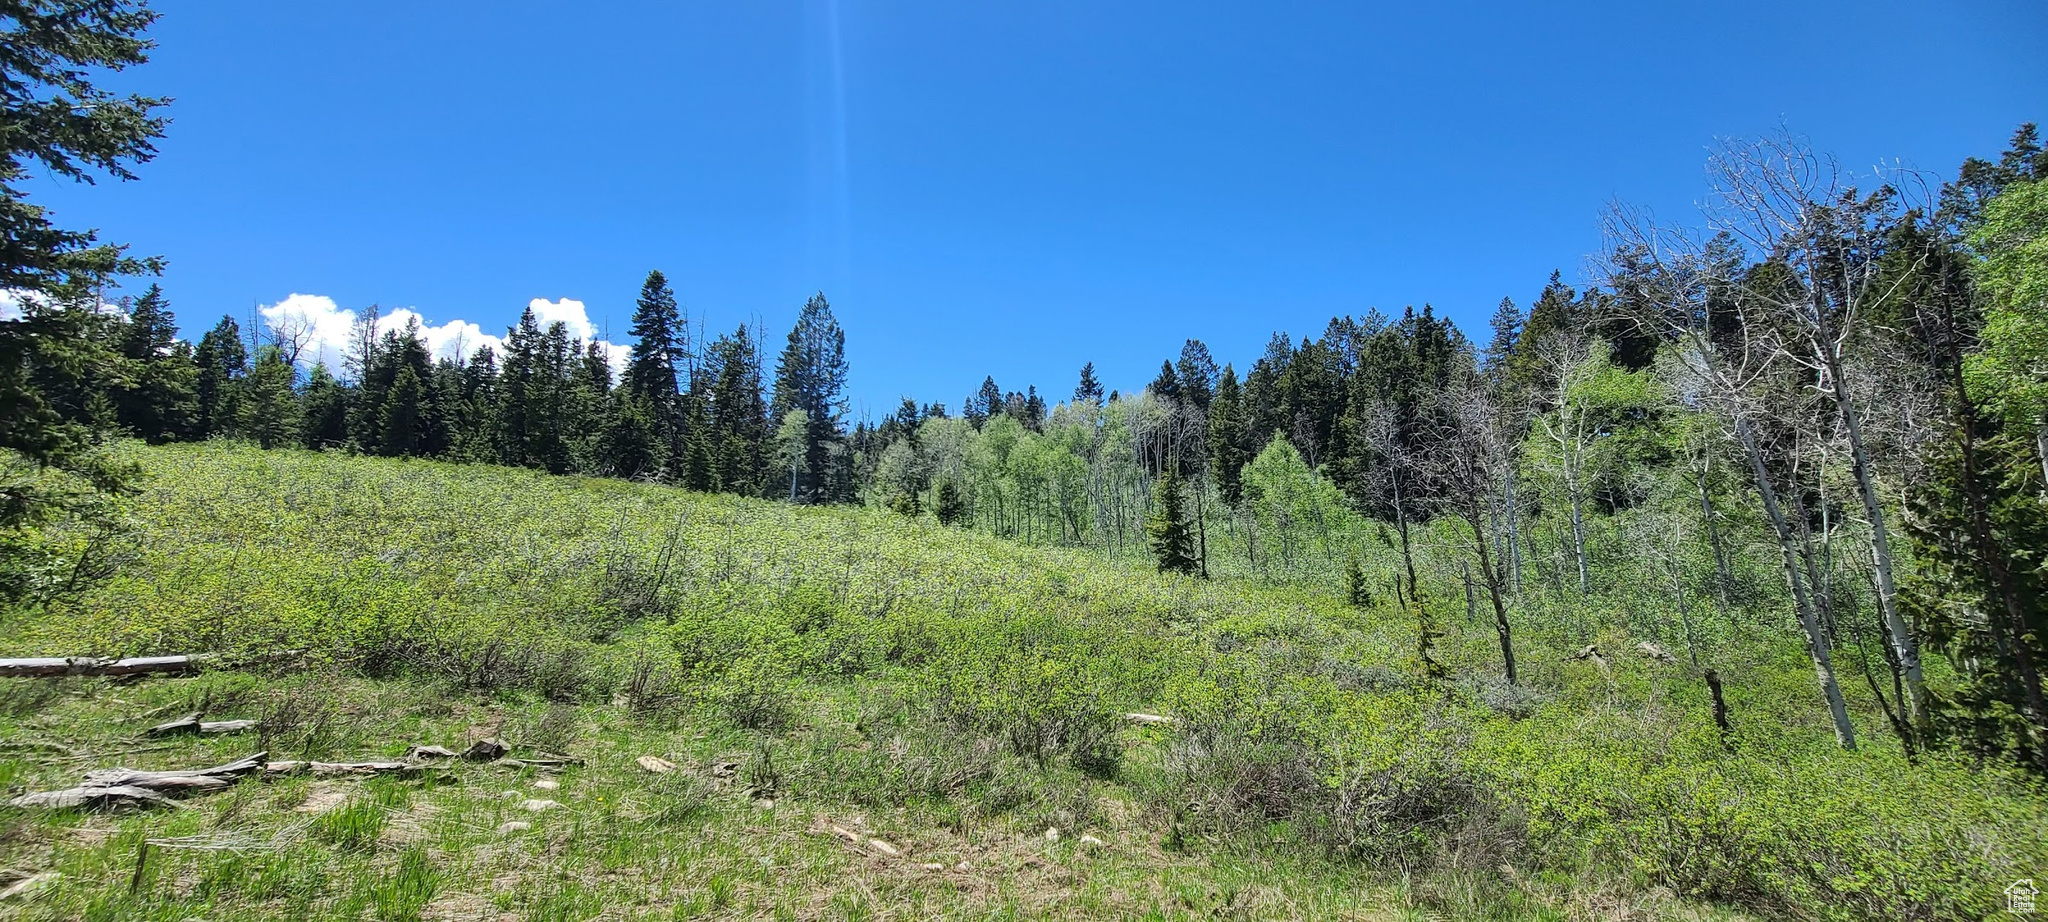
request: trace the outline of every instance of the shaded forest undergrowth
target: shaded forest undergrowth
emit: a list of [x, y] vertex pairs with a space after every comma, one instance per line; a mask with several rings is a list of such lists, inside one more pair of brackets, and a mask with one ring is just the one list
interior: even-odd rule
[[[392, 758], [414, 743], [460, 747], [485, 736], [585, 760], [560, 772], [468, 765], [406, 780], [247, 782], [181, 810], [123, 814], [9, 812], [0, 819], [0, 865], [62, 875], [26, 911], [37, 918], [187, 918], [204, 911], [240, 917], [559, 918], [995, 916], [1323, 918], [1979, 918], [2003, 907], [2002, 887], [2048, 865], [2048, 800], [2019, 775], [1876, 745], [1843, 752], [1812, 700], [1813, 666], [1781, 625], [1716, 638], [1733, 732], [1719, 733], [1697, 672], [1636, 654], [1625, 616], [1595, 630], [1605, 658], [1569, 659], [1584, 638], [1520, 633], [1521, 684], [1504, 683], [1491, 624], [1468, 622], [1463, 598], [1438, 592], [1437, 681], [1415, 662], [1416, 617], [1390, 600], [1356, 608], [1338, 593], [1155, 574], [1146, 563], [1029, 546], [875, 510], [806, 507], [505, 469], [241, 448], [218, 443], [121, 449], [152, 473], [143, 493], [122, 507], [123, 535], [86, 555], [111, 573], [76, 599], [10, 615], [0, 635], [14, 655], [309, 651], [302, 667], [117, 684], [90, 678], [0, 686], [0, 778], [16, 791], [66, 787], [89, 767], [197, 768], [265, 749], [276, 758]], [[189, 711], [262, 722], [251, 735], [138, 745], [153, 715]], [[1881, 741], [1885, 717], [1875, 701], [1847, 687], [1854, 720]], [[100, 533], [56, 530], [48, 540], [92, 543]], [[675, 773], [644, 772], [640, 755], [676, 762]], [[1169, 715], [1167, 725], [1130, 722], [1129, 712]]]

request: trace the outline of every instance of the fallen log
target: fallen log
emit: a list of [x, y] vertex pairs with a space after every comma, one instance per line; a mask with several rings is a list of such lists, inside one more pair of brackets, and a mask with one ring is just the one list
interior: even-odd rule
[[63, 790], [24, 794], [8, 801], [9, 806], [22, 808], [63, 809], [77, 808], [102, 809], [136, 806], [176, 806], [169, 798], [149, 789], [131, 786], [91, 787], [82, 786]]
[[243, 656], [233, 656], [209, 653], [201, 654], [121, 658], [79, 656], [65, 657], [0, 658], [0, 678], [31, 678], [73, 676], [100, 676], [113, 677], [161, 674], [190, 674], [206, 668], [257, 665], [290, 659], [303, 655], [302, 649]]
[[267, 752], [260, 752], [236, 761], [205, 769], [177, 771], [143, 771], [122, 767], [86, 771], [84, 786], [134, 786], [153, 789], [162, 787], [175, 788], [186, 786], [194, 779], [236, 780], [263, 769], [267, 759]]
[[539, 768], [559, 768], [585, 765], [584, 760], [572, 757], [540, 757], [536, 758], [510, 758], [501, 760], [497, 764], [501, 766], [516, 768], [528, 767]]
[[204, 769], [171, 771], [145, 771], [121, 767], [88, 771], [77, 788], [25, 794], [7, 801], [8, 805], [20, 808], [66, 809], [71, 808], [105, 808], [174, 805], [173, 798], [220, 791], [250, 776], [267, 779], [306, 774], [316, 777], [355, 776], [394, 774], [410, 777], [422, 772], [424, 766], [415, 762], [385, 761], [334, 763], [311, 761], [268, 761], [266, 752], [260, 752], [236, 761]]
[[88, 657], [0, 658], [0, 677], [115, 676], [197, 672], [209, 657], [205, 655], [145, 657], [120, 659]]
[[376, 761], [345, 763], [334, 763], [311, 761], [280, 761], [267, 763], [263, 769], [263, 777], [268, 778], [307, 774], [317, 777], [356, 776], [387, 774], [395, 774], [409, 777], [423, 771], [423, 766], [414, 763], [391, 761]]
[[1133, 723], [1145, 725], [1171, 725], [1175, 723], [1175, 718], [1167, 716], [1136, 712], [1123, 715], [1126, 720]]
[[145, 734], [150, 737], [162, 737], [188, 734], [215, 735], [242, 732], [257, 727], [258, 721], [250, 719], [219, 721], [201, 721], [199, 713], [191, 713], [181, 718], [151, 727]]

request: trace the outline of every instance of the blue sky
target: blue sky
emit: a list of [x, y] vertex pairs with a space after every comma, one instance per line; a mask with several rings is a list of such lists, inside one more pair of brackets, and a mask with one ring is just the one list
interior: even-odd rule
[[687, 310], [716, 331], [759, 319], [775, 347], [808, 294], [823, 289], [846, 328], [854, 406], [885, 414], [905, 394], [954, 406], [986, 376], [1064, 397], [1089, 359], [1111, 387], [1138, 388], [1192, 335], [1243, 367], [1275, 330], [1316, 333], [1330, 315], [1429, 303], [1476, 331], [1503, 295], [1527, 304], [1554, 268], [1578, 281], [1605, 201], [1639, 202], [1667, 218], [1691, 216], [1712, 139], [1791, 127], [1853, 166], [1895, 158], [1948, 176], [1964, 155], [1995, 155], [2018, 122], [2048, 118], [2048, 9], [2035, 0], [1523, 4], [1498, 3], [904, 2], [803, 0], [724, 3], [353, 2], [335, 4], [161, 0], [156, 59], [120, 85], [175, 96], [170, 133], [139, 183], [30, 187], [68, 225], [87, 225], [171, 262], [162, 282], [188, 334], [298, 293], [305, 305], [408, 307], [436, 326], [460, 320], [497, 334], [533, 299], [621, 340], [644, 273], [665, 270]]

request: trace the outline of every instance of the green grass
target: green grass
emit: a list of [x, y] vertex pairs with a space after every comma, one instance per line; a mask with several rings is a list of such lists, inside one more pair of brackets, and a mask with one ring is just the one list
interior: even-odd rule
[[[304, 666], [140, 681], [72, 679], [0, 685], [0, 782], [17, 791], [65, 786], [90, 766], [197, 767], [267, 748], [276, 758], [387, 759], [420, 742], [459, 748], [485, 735], [585, 760], [558, 773], [461, 763], [411, 779], [250, 781], [177, 810], [127, 814], [0, 812], [0, 866], [63, 876], [19, 911], [27, 918], [1111, 918], [1492, 919], [1979, 918], [1996, 910], [2010, 879], [2048, 873], [2048, 801], [2016, 778], [1936, 759], [1914, 767], [1887, 744], [1875, 708], [1859, 701], [1864, 749], [1835, 750], [1798, 647], [1761, 628], [1718, 651], [1739, 731], [1724, 750], [1697, 680], [1678, 667], [1616, 656], [1606, 670], [1562, 659], [1570, 643], [1533, 627], [1520, 634], [1526, 688], [1501, 686], [1491, 632], [1447, 609], [1441, 654], [1455, 679], [1430, 687], [1409, 668], [1413, 626], [1396, 612], [1355, 612], [1332, 593], [1171, 578], [1085, 552], [1028, 547], [872, 511], [816, 509], [508, 470], [196, 445], [128, 450], [154, 477], [132, 507], [121, 572], [74, 603], [0, 623], [0, 649], [22, 655], [308, 650]], [[160, 742], [139, 739], [159, 714], [260, 718], [260, 734]], [[900, 858], [841, 841], [833, 825], [895, 844]], [[671, 759], [681, 771], [653, 776], [634, 765], [643, 754]], [[1173, 714], [1171, 728], [1130, 725], [1126, 711]], [[526, 813], [526, 799], [555, 799], [561, 808]], [[1604, 649], [1633, 643], [1608, 627]]]

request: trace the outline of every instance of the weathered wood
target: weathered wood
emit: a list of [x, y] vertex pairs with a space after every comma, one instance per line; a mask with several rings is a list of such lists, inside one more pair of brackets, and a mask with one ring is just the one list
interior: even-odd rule
[[17, 808], [66, 809], [76, 808], [105, 809], [132, 806], [174, 805], [169, 798], [150, 789], [131, 786], [82, 786], [63, 790], [24, 794], [8, 801], [8, 805]]
[[0, 659], [0, 677], [115, 676], [161, 673], [177, 673], [198, 671], [207, 656], [142, 657], [123, 659], [92, 657], [49, 657]]
[[260, 752], [236, 761], [204, 769], [180, 771], [144, 771], [120, 767], [88, 771], [79, 787], [64, 790], [26, 794], [7, 802], [14, 807], [56, 809], [87, 807], [154, 806], [170, 802], [169, 798], [220, 791], [247, 777], [273, 778], [301, 774], [323, 777], [395, 774], [408, 777], [418, 774], [424, 766], [414, 762], [384, 761], [333, 763], [306, 761], [268, 761], [266, 753]]
[[242, 732], [257, 726], [258, 722], [250, 719], [219, 721], [201, 721], [197, 712], [151, 727], [145, 734], [150, 737], [161, 737], [190, 734], [215, 735]]
[[85, 775], [84, 786], [106, 787], [117, 786], [135, 786], [155, 789], [161, 787], [177, 788], [196, 778], [208, 778], [226, 781], [235, 780], [261, 770], [267, 760], [267, 753], [260, 752], [229, 763], [200, 770], [170, 771], [143, 771], [121, 767], [88, 771]]
[[1123, 715], [1126, 720], [1133, 723], [1148, 725], [1171, 725], [1176, 722], [1174, 717], [1144, 713], [1134, 712]]
[[249, 666], [282, 661], [305, 655], [301, 649], [237, 656], [209, 653], [182, 655], [118, 658], [85, 656], [57, 657], [0, 658], [0, 678], [29, 678], [75, 676], [103, 676], [112, 677], [169, 674], [186, 674], [218, 666]]
[[497, 764], [510, 767], [558, 768], [585, 765], [584, 760], [571, 757], [545, 757], [539, 758], [504, 759]]
[[1637, 650], [1646, 657], [1662, 663], [1671, 663], [1676, 662], [1676, 658], [1658, 645], [1650, 641], [1642, 641], [1637, 646]]
[[496, 739], [483, 739], [473, 743], [459, 756], [466, 761], [493, 761], [503, 757], [509, 752], [509, 747], [501, 741]]
[[265, 778], [304, 774], [309, 774], [315, 777], [353, 776], [387, 774], [410, 776], [420, 773], [424, 766], [408, 762], [376, 761], [345, 763], [332, 763], [312, 761], [280, 761], [267, 763], [262, 770]]

